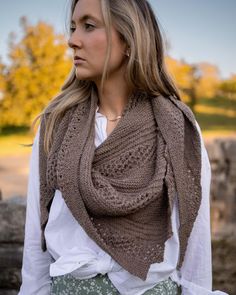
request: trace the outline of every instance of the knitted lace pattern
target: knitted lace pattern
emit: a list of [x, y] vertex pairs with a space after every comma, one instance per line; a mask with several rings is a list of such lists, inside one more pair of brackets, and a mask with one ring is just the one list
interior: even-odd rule
[[92, 239], [117, 262], [130, 273], [144, 280], [152, 263], [162, 262], [164, 258], [164, 243], [172, 236], [171, 217], [174, 198], [178, 198], [180, 225], [179, 231], [180, 247], [180, 254], [178, 267], [181, 267], [191, 231], [198, 212], [201, 200], [201, 186], [200, 182], [201, 166], [201, 150], [199, 134], [196, 127], [193, 112], [182, 102], [177, 100], [173, 97], [150, 97], [145, 92], [137, 91], [131, 96], [119, 122], [115, 128], [102, 144], [96, 148], [94, 143], [95, 131], [95, 116], [98, 98], [94, 90], [89, 100], [80, 103], [66, 112], [55, 130], [52, 148], [47, 156], [44, 151], [43, 144], [45, 131], [46, 119], [41, 121], [40, 136], [39, 164], [40, 172], [40, 197], [42, 240], [42, 249], [46, 251], [46, 244], [44, 232], [55, 190], [59, 189], [71, 213]]

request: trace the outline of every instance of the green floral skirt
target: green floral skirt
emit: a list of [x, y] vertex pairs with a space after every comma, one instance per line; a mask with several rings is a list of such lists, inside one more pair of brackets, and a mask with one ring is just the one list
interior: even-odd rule
[[[75, 278], [72, 275], [68, 274], [63, 276], [53, 277], [52, 282], [50, 295], [118, 295], [119, 293], [110, 280], [107, 275], [102, 275], [100, 274], [93, 278], [80, 280]], [[165, 280], [159, 283], [153, 288], [149, 290], [144, 293], [146, 295], [180, 295], [181, 291], [177, 284], [170, 279]]]

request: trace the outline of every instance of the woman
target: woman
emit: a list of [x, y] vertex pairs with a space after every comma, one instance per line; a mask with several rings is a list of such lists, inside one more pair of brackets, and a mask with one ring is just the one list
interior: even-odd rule
[[41, 125], [33, 146], [28, 194], [25, 241], [22, 274], [23, 282], [19, 294], [121, 294], [128, 295], [151, 294], [226, 294], [219, 291], [211, 292], [211, 265], [209, 205], [210, 166], [199, 128], [190, 109], [180, 101], [179, 93], [165, 70], [162, 38], [153, 11], [146, 0], [73, 0], [71, 12], [71, 33], [68, 43], [74, 54], [74, 68], [60, 95], [50, 102], [41, 117]]

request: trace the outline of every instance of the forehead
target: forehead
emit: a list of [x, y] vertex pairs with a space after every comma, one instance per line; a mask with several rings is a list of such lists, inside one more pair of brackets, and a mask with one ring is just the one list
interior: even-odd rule
[[77, 2], [72, 15], [72, 20], [75, 21], [79, 19], [84, 17], [86, 15], [93, 16], [93, 17], [98, 19], [101, 20], [103, 19], [102, 13], [101, 4], [100, 0], [80, 0]]

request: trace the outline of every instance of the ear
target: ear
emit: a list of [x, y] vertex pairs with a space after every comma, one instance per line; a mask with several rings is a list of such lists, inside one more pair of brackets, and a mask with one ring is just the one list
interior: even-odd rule
[[130, 47], [126, 44], [125, 49], [125, 55], [129, 57], [131, 53], [131, 51]]
[[129, 47], [126, 40], [123, 35], [119, 32], [119, 37], [121, 41], [124, 45], [125, 46], [124, 50], [126, 53], [126, 51]]
[[129, 57], [130, 55], [130, 48], [127, 48], [125, 52], [125, 55]]

